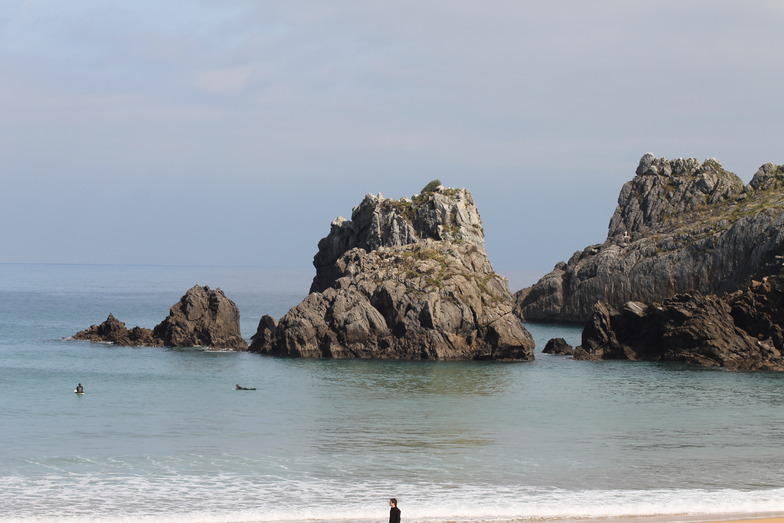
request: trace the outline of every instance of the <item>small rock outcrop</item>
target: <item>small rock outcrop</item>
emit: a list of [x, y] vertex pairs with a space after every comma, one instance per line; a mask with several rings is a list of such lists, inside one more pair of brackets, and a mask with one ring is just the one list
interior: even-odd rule
[[278, 321], [268, 315], [263, 317], [249, 347], [251, 351], [280, 356], [299, 357], [464, 360], [533, 360], [533, 340], [512, 312], [512, 299], [505, 279], [494, 272], [485, 252], [480, 218], [469, 191], [465, 189], [450, 189], [439, 186], [432, 191], [401, 200], [386, 199], [381, 196], [367, 196], [352, 214], [352, 220], [336, 219], [328, 236], [319, 242], [319, 251], [313, 260], [317, 272], [308, 296]]
[[570, 355], [574, 354], [574, 349], [571, 345], [567, 343], [565, 339], [561, 338], [551, 338], [546, 344], [542, 352], [547, 354], [562, 355]]
[[235, 303], [226, 297], [221, 289], [212, 290], [206, 286], [194, 286], [171, 308], [168, 317], [153, 329], [153, 335], [162, 340], [165, 346], [174, 347], [203, 346], [244, 350], [248, 347], [240, 332], [240, 313]]
[[152, 330], [138, 327], [128, 330], [123, 323], [110, 314], [106, 321], [73, 335], [73, 339], [111, 343], [123, 346], [205, 347], [238, 350], [246, 350], [248, 346], [240, 334], [239, 311], [235, 303], [226, 297], [221, 289], [212, 290], [206, 286], [194, 286], [171, 308], [168, 317]]
[[757, 370], [784, 371], [784, 278], [778, 275], [753, 282], [748, 288], [721, 296], [707, 295], [696, 292], [680, 294], [666, 300], [649, 305], [631, 301], [618, 311], [601, 302], [596, 305], [591, 321], [584, 328], [581, 346], [575, 349], [574, 358], [582, 360], [623, 359], [638, 361], [659, 361], [678, 362], [746, 371]]
[[716, 160], [710, 159], [701, 164], [694, 159], [667, 160], [648, 153], [642, 157], [634, 178], [623, 186], [618, 199], [618, 206], [610, 221], [608, 235], [604, 243], [590, 246], [576, 253], [566, 262], [560, 262], [533, 286], [516, 292], [516, 314], [527, 321], [582, 322], [591, 318], [593, 305], [601, 300], [614, 308], [620, 308], [629, 301], [653, 302], [662, 300], [683, 292], [698, 291], [704, 294], [731, 292], [748, 284], [775, 263], [775, 256], [784, 250], [784, 166], [763, 164], [747, 187], [735, 174], [724, 170]]
[[162, 341], [153, 337], [152, 330], [139, 327], [135, 327], [131, 330], [127, 329], [125, 323], [118, 320], [110, 313], [106, 320], [102, 323], [98, 325], [93, 325], [87, 329], [79, 332], [72, 336], [73, 339], [95, 342], [110, 343], [120, 346], [157, 346], [162, 345]]

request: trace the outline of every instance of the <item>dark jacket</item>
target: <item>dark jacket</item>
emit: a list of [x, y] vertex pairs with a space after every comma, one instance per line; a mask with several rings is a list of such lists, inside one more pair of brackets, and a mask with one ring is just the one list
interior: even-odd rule
[[400, 516], [401, 512], [399, 508], [395, 507], [391, 507], [390, 510], [390, 514], [389, 523], [400, 523]]

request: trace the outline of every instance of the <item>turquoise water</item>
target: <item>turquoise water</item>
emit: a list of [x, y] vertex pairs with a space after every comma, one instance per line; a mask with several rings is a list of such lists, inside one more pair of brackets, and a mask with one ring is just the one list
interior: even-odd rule
[[[528, 363], [288, 360], [243, 353], [120, 347], [67, 340], [70, 334], [104, 320], [110, 312], [130, 326], [154, 327], [188, 288], [196, 283], [222, 288], [241, 310], [243, 335], [250, 338], [262, 313], [280, 316], [306, 294], [312, 271], [275, 271], [252, 268], [0, 265], [0, 448], [0, 521], [386, 521], [388, 497], [398, 497], [405, 521], [471, 521], [657, 514], [784, 511], [784, 374], [724, 372], [670, 364], [615, 362], [590, 363], [537, 353], [537, 360]], [[540, 351], [548, 339], [557, 335], [579, 344], [579, 328], [528, 324]], [[77, 381], [85, 385], [85, 396], [72, 394]], [[234, 384], [256, 387], [257, 391], [234, 391]]]

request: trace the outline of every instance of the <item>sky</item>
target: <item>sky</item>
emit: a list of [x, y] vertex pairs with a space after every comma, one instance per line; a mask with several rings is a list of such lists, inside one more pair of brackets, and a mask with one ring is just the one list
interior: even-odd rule
[[631, 179], [641, 156], [715, 158], [747, 183], [763, 163], [784, 164], [784, 30], [784, 3], [779, 1], [667, 0], [614, 0], [539, 2], [523, 0], [233, 1], [0, 0], [0, 263], [67, 263], [246, 266], [308, 268], [334, 217], [348, 217], [367, 192], [397, 198], [416, 194], [431, 180], [471, 190], [484, 222], [487, 252], [496, 270], [508, 276], [512, 287], [528, 284], [583, 247], [603, 241], [622, 185]]

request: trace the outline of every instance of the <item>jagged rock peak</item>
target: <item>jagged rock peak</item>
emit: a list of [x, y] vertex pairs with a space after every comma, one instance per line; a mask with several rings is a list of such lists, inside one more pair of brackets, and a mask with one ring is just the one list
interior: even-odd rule
[[608, 239], [621, 237], [631, 240], [638, 238], [661, 226], [662, 222], [681, 213], [693, 211], [700, 206], [708, 205], [739, 197], [745, 190], [743, 182], [735, 174], [725, 170], [717, 160], [712, 158], [701, 164], [694, 158], [669, 160], [665, 158], [658, 158], [652, 153], [646, 153], [642, 157], [636, 170], [636, 177], [623, 186], [618, 199], [618, 204], [609, 226]]
[[333, 285], [336, 279], [335, 262], [345, 253], [354, 248], [360, 248], [368, 252], [384, 247], [397, 247], [428, 239], [440, 241], [445, 240], [471, 244], [484, 248], [484, 235], [480, 215], [469, 190], [464, 188], [454, 189], [439, 185], [433, 188], [429, 186], [421, 193], [408, 198], [395, 199], [369, 194], [352, 210], [351, 221], [340, 216], [332, 222], [329, 234], [318, 243], [318, 251], [313, 261], [317, 271], [311, 287], [311, 292], [324, 290]]
[[753, 177], [749, 185], [752, 189], [760, 191], [768, 190], [781, 187], [784, 180], [784, 165], [776, 165], [772, 163], [767, 163], [760, 167]]

